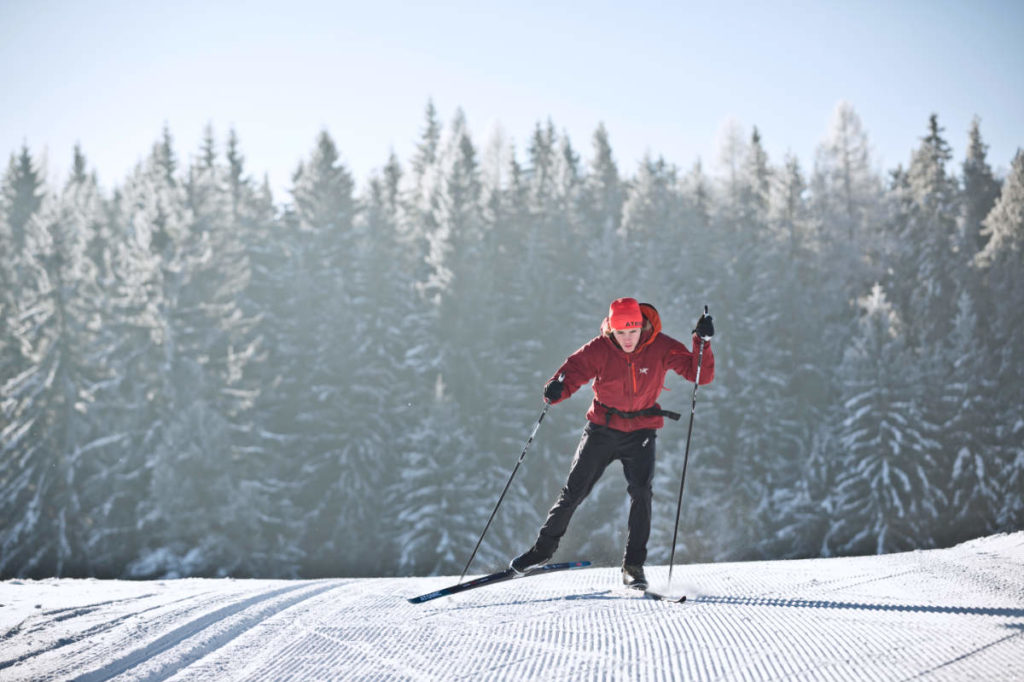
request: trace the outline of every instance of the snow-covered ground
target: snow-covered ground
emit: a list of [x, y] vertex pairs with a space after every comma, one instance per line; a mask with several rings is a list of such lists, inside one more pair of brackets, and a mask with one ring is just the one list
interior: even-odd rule
[[[0, 680], [101, 679], [164, 680], [306, 680], [679, 679], [1024, 680], [1024, 532], [979, 539], [954, 548], [874, 557], [676, 566], [672, 590], [687, 590], [690, 600], [681, 605], [645, 599], [620, 587], [617, 568], [599, 567], [516, 580], [413, 606], [405, 599], [452, 583], [452, 577], [304, 581], [191, 579], [147, 582], [78, 580], [10, 581], [0, 583]], [[654, 584], [668, 577], [665, 567], [648, 567]]]

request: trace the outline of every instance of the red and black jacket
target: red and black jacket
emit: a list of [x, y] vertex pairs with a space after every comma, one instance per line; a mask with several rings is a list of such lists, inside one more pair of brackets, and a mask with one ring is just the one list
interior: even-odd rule
[[[627, 418], [608, 412], [608, 407], [624, 412], [635, 412], [651, 408], [660, 409], [657, 400], [664, 386], [665, 374], [671, 369], [691, 382], [696, 379], [699, 339], [694, 334], [692, 350], [677, 340], [662, 333], [660, 318], [653, 306], [642, 302], [640, 306], [644, 321], [640, 342], [632, 353], [625, 353], [613, 339], [607, 317], [602, 324], [602, 333], [572, 354], [554, 374], [552, 380], [564, 374], [564, 389], [560, 403], [593, 379], [594, 399], [586, 415], [589, 421], [623, 431], [662, 428], [665, 418], [657, 415], [646, 415]], [[709, 342], [705, 342], [701, 364], [700, 385], [710, 383], [714, 377], [714, 357]]]

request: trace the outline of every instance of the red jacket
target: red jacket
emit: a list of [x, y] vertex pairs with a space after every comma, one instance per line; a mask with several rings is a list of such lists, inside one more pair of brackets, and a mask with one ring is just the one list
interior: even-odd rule
[[[670, 369], [692, 382], [696, 379], [699, 339], [694, 335], [692, 350], [673, 338], [661, 333], [660, 316], [650, 304], [640, 304], [645, 321], [640, 341], [633, 353], [625, 353], [612, 338], [606, 317], [602, 324], [602, 333], [568, 357], [551, 379], [564, 375], [564, 389], [560, 403], [593, 379], [594, 400], [586, 415], [589, 421], [623, 431], [663, 427], [665, 418], [659, 416], [642, 416], [629, 419], [613, 414], [606, 422], [607, 406], [626, 412], [632, 412], [648, 408], [660, 408], [657, 401], [663, 387], [666, 373]], [[714, 376], [714, 358], [709, 342], [705, 342], [699, 383], [703, 385], [712, 381]]]

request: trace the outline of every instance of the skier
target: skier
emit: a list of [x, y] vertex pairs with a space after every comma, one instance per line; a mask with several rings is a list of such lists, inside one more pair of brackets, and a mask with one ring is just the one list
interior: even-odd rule
[[669, 368], [692, 382], [697, 377], [698, 339], [705, 340], [700, 379], [702, 385], [713, 381], [714, 360], [709, 341], [714, 332], [711, 315], [702, 315], [693, 332], [693, 351], [680, 342], [662, 333], [660, 318], [654, 307], [631, 298], [618, 298], [610, 304], [609, 313], [601, 324], [601, 334], [569, 356], [544, 387], [544, 400], [550, 404], [560, 403], [592, 379], [595, 397], [587, 413], [587, 423], [573, 459], [566, 482], [531, 548], [511, 561], [510, 568], [521, 574], [547, 562], [553, 555], [578, 505], [585, 499], [606, 468], [615, 459], [622, 461], [630, 502], [627, 540], [621, 573], [625, 585], [639, 590], [647, 587], [644, 567], [650, 530], [656, 430], [663, 427], [665, 415], [678, 420], [679, 414], [662, 410], [656, 402]]

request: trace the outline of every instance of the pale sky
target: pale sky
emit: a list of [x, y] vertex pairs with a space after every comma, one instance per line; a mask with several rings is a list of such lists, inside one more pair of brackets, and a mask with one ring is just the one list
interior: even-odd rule
[[37, 157], [45, 155], [49, 178], [63, 183], [77, 141], [106, 189], [119, 185], [169, 125], [182, 163], [196, 154], [205, 125], [212, 123], [221, 151], [232, 126], [238, 132], [250, 175], [270, 177], [277, 203], [289, 200], [290, 176], [301, 159], [309, 157], [319, 130], [329, 131], [360, 187], [394, 150], [406, 168], [423, 128], [426, 103], [432, 98], [445, 125], [461, 106], [481, 153], [498, 125], [523, 159], [535, 124], [551, 120], [588, 162], [593, 131], [604, 122], [621, 172], [632, 176], [646, 151], [688, 170], [699, 157], [709, 172], [716, 172], [721, 132], [733, 120], [748, 133], [756, 125], [774, 165], [791, 151], [808, 174], [838, 101], [849, 101], [861, 118], [881, 171], [907, 164], [934, 111], [960, 164], [971, 119], [978, 114], [992, 167], [1005, 170], [1024, 141], [1024, 1], [952, 0], [717, 2], [606, 2], [450, 0], [446, 2], [182, 1], [0, 0], [0, 151], [6, 159], [25, 142]]

